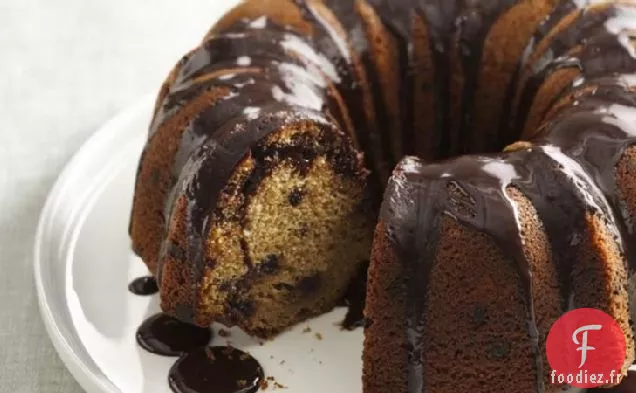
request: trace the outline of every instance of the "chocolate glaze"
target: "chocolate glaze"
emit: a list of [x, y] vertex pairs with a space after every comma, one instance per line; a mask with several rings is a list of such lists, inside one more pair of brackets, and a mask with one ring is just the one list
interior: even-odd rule
[[[490, 30], [499, 17], [518, 2], [517, 0], [498, 0], [494, 1], [466, 2], [466, 7], [462, 9], [457, 16], [458, 44], [464, 76], [464, 82], [461, 103], [461, 121], [458, 130], [450, 130], [451, 140], [450, 144], [454, 154], [464, 154], [470, 152], [474, 140], [473, 119], [473, 113], [475, 109], [475, 98], [478, 86], [478, 79], [481, 67], [484, 44]], [[482, 84], [488, 81], [481, 81]]]
[[[282, 109], [286, 103], [288, 106], [295, 105], [316, 110], [325, 110], [325, 103], [320, 87], [308, 85], [309, 80], [302, 68], [292, 67], [279, 69], [279, 73], [268, 73], [262, 76], [239, 75], [234, 78], [230, 78], [227, 82], [233, 85], [233, 93], [223, 99], [216, 105], [209, 107], [190, 123], [182, 135], [179, 150], [176, 155], [172, 171], [174, 178], [178, 177], [186, 161], [194, 149], [201, 145], [202, 141], [213, 136], [228, 124], [241, 120], [245, 121], [262, 115], [262, 107], [280, 102]], [[294, 85], [282, 82], [293, 79], [306, 86], [299, 91], [294, 91]]]
[[[174, 83], [155, 117], [152, 129], [155, 129], [187, 102], [210, 87], [223, 86], [233, 88], [235, 93], [256, 73], [263, 73], [262, 77], [277, 88], [288, 92], [286, 99], [295, 103], [308, 103], [309, 98], [313, 101], [311, 106], [317, 109], [328, 108], [343, 128], [347, 127], [344, 118], [343, 110], [331, 97], [335, 92], [330, 92], [331, 84], [338, 80], [335, 71], [325, 65], [326, 61], [323, 56], [316, 51], [305, 38], [289, 30], [272, 26], [265, 30], [251, 30], [236, 32], [214, 37], [204, 43], [185, 60]], [[238, 80], [222, 76], [201, 81], [195, 79], [218, 71], [227, 69], [239, 71], [254, 70]], [[303, 97], [309, 93], [319, 97]], [[242, 23], [246, 30], [249, 23]]]
[[520, 176], [510, 184], [520, 190], [532, 203], [542, 221], [551, 245], [552, 257], [557, 269], [561, 294], [561, 309], [565, 311], [574, 308], [572, 302], [574, 289], [571, 282], [571, 271], [578, 258], [577, 248], [582, 240], [588, 237], [586, 217], [589, 212], [611, 217], [611, 211], [600, 189], [593, 184], [580, 165], [557, 149], [551, 146], [525, 148], [506, 157]]
[[396, 146], [392, 149], [398, 138], [391, 138], [391, 125], [387, 106], [385, 102], [380, 81], [379, 67], [375, 61], [376, 54], [371, 52], [371, 48], [367, 38], [366, 28], [362, 19], [356, 9], [356, 5], [353, 1], [330, 0], [326, 0], [325, 4], [338, 18], [342, 26], [346, 31], [352, 46], [353, 52], [357, 54], [361, 61], [365, 71], [367, 81], [373, 100], [374, 113], [377, 124], [377, 130], [379, 137], [379, 143], [386, 148], [383, 149], [383, 156], [379, 158], [385, 162], [392, 168], [400, 157], [393, 156], [392, 151], [401, 150], [401, 147]]
[[[384, 173], [390, 171], [383, 157], [375, 157], [374, 146], [380, 144], [377, 140], [378, 128], [374, 120], [367, 116], [367, 111], [363, 83], [370, 83], [360, 69], [359, 59], [363, 53], [358, 53], [352, 49], [346, 37], [340, 35], [325, 19], [317, 10], [315, 5], [305, 0], [293, 0], [307, 22], [314, 27], [312, 42], [314, 46], [328, 61], [329, 66], [337, 71], [338, 79], [337, 87], [347, 106], [348, 112], [353, 122], [356, 134], [356, 138], [361, 148], [365, 153], [364, 158], [368, 167], [376, 170], [369, 175], [369, 181], [379, 182]], [[341, 14], [334, 14], [338, 20], [345, 17], [352, 18], [341, 10]], [[340, 25], [345, 30], [349, 27], [357, 28], [355, 24], [351, 26]], [[368, 48], [367, 44], [361, 43], [359, 48]], [[347, 8], [353, 11], [353, 6]]]
[[590, 0], [562, 0], [556, 6], [537, 27], [523, 53], [508, 89], [499, 123], [499, 140], [507, 145], [517, 140], [521, 134], [521, 130], [516, 126], [514, 115], [511, 115], [515, 106], [515, 96], [520, 84], [520, 77], [529, 64], [531, 57], [537, 48], [555, 27], [566, 17], [579, 12], [585, 7], [589, 6]]
[[[255, 146], [251, 152], [255, 165], [254, 169], [242, 187], [241, 194], [245, 196], [243, 204], [239, 209], [237, 218], [243, 228], [247, 226], [246, 217], [246, 209], [253, 194], [264, 177], [269, 175], [279, 160], [288, 162], [302, 176], [306, 176], [316, 156], [325, 156], [329, 162], [333, 163], [332, 169], [336, 173], [346, 177], [356, 177], [360, 162], [351, 158], [355, 155], [345, 144], [335, 148], [337, 145], [333, 134], [327, 132], [314, 138], [310, 138], [301, 136], [294, 139], [290, 145], [278, 146]], [[254, 267], [250, 258], [248, 242], [242, 238], [241, 244], [246, 266], [250, 267], [247, 273], [239, 279], [229, 282], [228, 289], [230, 296], [225, 315], [228, 324], [232, 324], [249, 317], [253, 309], [245, 293], [251, 289], [252, 282], [262, 276], [268, 274], [261, 264]], [[321, 282], [319, 275], [313, 275], [300, 280], [294, 288], [298, 290], [297, 294], [307, 294], [317, 290]]]
[[536, 48], [562, 19], [574, 11], [580, 9], [580, 4], [576, 4], [576, 0], [565, 0], [558, 3], [556, 6], [537, 27], [524, 50], [509, 84], [502, 107], [498, 125], [498, 143], [502, 143], [504, 146], [514, 142], [519, 138], [521, 131], [515, 128], [512, 123], [511, 116], [514, 98], [518, 88], [520, 75], [527, 65]]
[[359, 327], [365, 326], [364, 310], [366, 297], [367, 279], [367, 273], [368, 263], [364, 263], [358, 274], [354, 277], [350, 283], [344, 298], [344, 304], [347, 308], [347, 312], [344, 319], [341, 324], [342, 328], [346, 330], [353, 330]]
[[144, 276], [134, 279], [128, 286], [128, 290], [132, 293], [136, 295], [151, 295], [157, 293], [159, 289], [157, 283], [156, 279], [152, 276]]
[[553, 121], [548, 130], [538, 136], [537, 142], [561, 151], [572, 159], [577, 161], [592, 180], [594, 185], [599, 188], [614, 213], [602, 216], [611, 222], [610, 228], [618, 228], [621, 232], [613, 234], [617, 239], [621, 239], [632, 269], [636, 268], [636, 253], [633, 223], [620, 198], [615, 176], [615, 168], [626, 148], [636, 143], [636, 111], [636, 97], [629, 87], [616, 81], [615, 83], [599, 86], [590, 94], [579, 98], [578, 105], [567, 108], [561, 116]]
[[[502, 249], [514, 262], [521, 279], [524, 297], [528, 314], [528, 335], [532, 342], [536, 356], [537, 391], [543, 391], [542, 370], [543, 366], [533, 305], [530, 267], [523, 250], [518, 214], [514, 204], [506, 192], [506, 188], [518, 175], [513, 166], [497, 155], [489, 156], [466, 156], [450, 161], [424, 166], [417, 159], [405, 159], [398, 167], [389, 185], [380, 218], [385, 224], [389, 238], [394, 242], [396, 249], [404, 262], [408, 281], [406, 285], [407, 313], [407, 340], [409, 348], [409, 392], [423, 392], [424, 386], [422, 365], [425, 356], [422, 350], [422, 338], [426, 317], [424, 312], [430, 271], [442, 216], [447, 215], [468, 226], [491, 235]], [[407, 205], [403, 201], [414, 201]]]
[[400, 139], [396, 147], [400, 153], [393, 158], [399, 160], [403, 154], [414, 152], [415, 131], [414, 126], [414, 111], [415, 79], [413, 36], [410, 32], [415, 15], [414, 9], [409, 6], [408, 2], [396, 3], [389, 7], [384, 3], [376, 1], [369, 1], [369, 4], [373, 7], [396, 44], [397, 60], [398, 90], [400, 122], [398, 126], [402, 129], [398, 134], [399, 138], [391, 135], [396, 131], [389, 130], [388, 139]]
[[546, 37], [563, 19], [565, 17], [574, 11], [578, 11], [582, 8], [580, 4], [576, 4], [575, 0], [560, 1], [548, 16], [538, 25], [529, 42], [520, 61], [520, 66], [525, 67], [528, 63], [530, 57], [534, 52], [538, 44], [540, 44]]
[[[373, 0], [368, 0], [369, 5], [373, 8], [396, 43], [398, 74], [398, 95], [400, 102], [400, 136], [392, 136], [393, 130], [389, 129], [388, 118], [380, 119], [378, 123], [383, 125], [382, 121], [387, 122], [385, 126], [380, 126], [383, 136], [383, 144], [388, 147], [393, 143], [396, 150], [401, 151], [412, 151], [415, 131], [413, 127], [413, 112], [412, 112], [414, 91], [413, 80], [413, 50], [411, 29], [413, 12], [407, 1], [394, 3], [390, 6], [385, 2]], [[371, 77], [377, 80], [381, 71], [371, 67]], [[374, 96], [383, 92], [373, 91], [375, 103], [385, 106]], [[392, 165], [401, 158], [400, 155], [393, 154]]]
[[[430, 45], [435, 75], [435, 133], [436, 159], [471, 151], [470, 138], [465, 137], [473, 133], [472, 116], [484, 41], [497, 18], [514, 5], [515, 0], [509, 0], [478, 2], [467, 2], [461, 6], [455, 1], [416, 1], [392, 2], [377, 0], [370, 1], [388, 27], [399, 39], [401, 53], [400, 57], [401, 73], [404, 77], [400, 96], [412, 99], [412, 77], [411, 73], [412, 53], [412, 37], [409, 29], [414, 15], [425, 19], [431, 40]], [[456, 35], [459, 43], [459, 54], [464, 72], [464, 82], [461, 106], [463, 114], [459, 128], [451, 130], [450, 123], [450, 86], [451, 58], [453, 54], [449, 48]], [[404, 143], [407, 153], [409, 149], [409, 141], [413, 141], [412, 111], [417, 110], [406, 102], [403, 125], [405, 130]]]
[[451, 135], [448, 131], [451, 125], [451, 59], [450, 55], [453, 35], [456, 28], [456, 15], [458, 6], [457, 1], [448, 1], [440, 0], [423, 7], [419, 14], [426, 20], [431, 38], [430, 49], [433, 56], [433, 66], [435, 70], [435, 82], [434, 86], [435, 94], [435, 126], [434, 142], [436, 154], [433, 158], [437, 159], [448, 157], [451, 153]]
[[[609, 75], [611, 71], [623, 73], [631, 72], [634, 64], [632, 53], [626, 50], [625, 43], [626, 33], [619, 32], [625, 28], [629, 28], [630, 15], [636, 16], [633, 9], [607, 4], [606, 6], [580, 13], [579, 17], [565, 29], [553, 38], [541, 57], [532, 64], [531, 73], [528, 77], [525, 85], [521, 86], [519, 103], [516, 110], [515, 126], [517, 130], [522, 130], [533, 102], [535, 95], [546, 79], [556, 71], [569, 68], [576, 70], [585, 78]], [[609, 28], [618, 30], [612, 32]]]
[[243, 24], [241, 28], [234, 27], [222, 34], [214, 36], [205, 42], [190, 55], [188, 59], [179, 70], [176, 80], [177, 84], [184, 83], [205, 75], [212, 71], [217, 70], [219, 65], [228, 64], [232, 66], [239, 65], [250, 66], [254, 60], [259, 64], [269, 66], [274, 62], [280, 61], [282, 54], [284, 61], [290, 61], [289, 54], [284, 51], [285, 47], [280, 45], [287, 35], [292, 35], [298, 39], [303, 39], [292, 31], [273, 25], [266, 29], [249, 29], [247, 24]]
[[174, 393], [199, 393], [203, 392], [218, 393], [252, 393], [257, 391], [264, 376], [263, 370], [258, 361], [246, 353], [232, 347], [203, 347], [181, 356], [171, 368], [169, 374], [169, 385]]
[[405, 153], [414, 152], [415, 131], [413, 124], [415, 105], [413, 101], [414, 90], [421, 87], [414, 86], [413, 45], [413, 38], [410, 28], [415, 17], [420, 18], [425, 21], [430, 39], [429, 45], [433, 60], [435, 107], [435, 129], [433, 134], [435, 150], [435, 159], [449, 156], [451, 139], [448, 131], [450, 127], [450, 88], [451, 64], [450, 55], [451, 39], [456, 29], [456, 21], [458, 9], [457, 0], [436, 0], [418, 1], [414, 0], [398, 2], [394, 2], [382, 0], [369, 0], [369, 4], [375, 9], [377, 13], [398, 42], [398, 51], [399, 69], [402, 76], [400, 90], [402, 122], [403, 131], [402, 136]]
[[183, 353], [188, 352], [207, 345], [210, 341], [212, 337], [212, 332], [210, 328], [202, 328], [182, 322], [164, 313], [158, 313], [146, 319], [137, 330], [136, 337], [137, 343], [146, 350], [152, 353], [165, 356], [178, 356]]

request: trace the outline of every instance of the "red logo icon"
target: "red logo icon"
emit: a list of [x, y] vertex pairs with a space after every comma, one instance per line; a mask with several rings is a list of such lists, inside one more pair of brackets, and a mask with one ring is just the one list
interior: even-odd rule
[[571, 311], [565, 314], [555, 322], [548, 335], [546, 345], [547, 358], [551, 368], [551, 382], [555, 384], [566, 384], [581, 388], [593, 388], [608, 384], [616, 384], [620, 382], [621, 374], [620, 372], [624, 362], [626, 353], [626, 344], [623, 332], [619, 325], [611, 316], [600, 310], [588, 308], [583, 308]]

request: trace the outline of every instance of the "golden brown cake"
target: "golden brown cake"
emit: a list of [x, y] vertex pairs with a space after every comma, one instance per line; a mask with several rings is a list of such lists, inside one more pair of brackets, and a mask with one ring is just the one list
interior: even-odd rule
[[562, 388], [549, 384], [544, 341], [553, 322], [570, 308], [595, 307], [613, 316], [624, 331], [628, 349], [623, 371], [634, 361], [633, 335], [629, 315], [628, 277], [634, 266], [636, 195], [636, 45], [636, 5], [635, 1], [563, 0], [256, 0], [243, 2], [217, 22], [201, 43], [175, 66], [161, 89], [137, 177], [130, 229], [134, 249], [158, 278], [163, 310], [184, 320], [205, 326], [213, 321], [239, 326], [250, 333], [267, 338], [302, 320], [335, 307], [351, 280], [370, 258], [364, 353], [364, 392], [546, 392]]

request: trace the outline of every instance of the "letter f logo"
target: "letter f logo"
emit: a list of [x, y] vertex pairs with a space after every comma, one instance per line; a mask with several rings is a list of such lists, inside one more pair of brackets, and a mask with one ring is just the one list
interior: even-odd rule
[[[582, 352], [581, 357], [581, 362], [579, 366], [579, 369], [583, 367], [586, 362], [587, 358], [587, 352], [597, 348], [587, 345], [588, 341], [588, 331], [593, 330], [601, 330], [602, 325], [585, 325], [575, 330], [572, 336], [572, 339], [575, 344], [580, 345], [576, 350]], [[577, 337], [579, 333], [582, 333], [582, 339], [580, 343]]]
[[[548, 361], [557, 378], [552, 380], [552, 383], [561, 384], [566, 383], [574, 387], [585, 389], [595, 388], [606, 384], [605, 379], [590, 380], [592, 375], [611, 375], [612, 370], [616, 374], [621, 374], [625, 361], [627, 342], [625, 333], [622, 326], [610, 315], [601, 310], [590, 308], [579, 308], [570, 311], [561, 316], [553, 325], [546, 340], [546, 353]], [[568, 375], [574, 376], [574, 380], [570, 384]]]

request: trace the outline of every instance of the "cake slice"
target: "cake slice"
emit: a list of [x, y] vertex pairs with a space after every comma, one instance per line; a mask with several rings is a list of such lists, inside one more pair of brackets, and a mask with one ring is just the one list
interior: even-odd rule
[[367, 260], [371, 239], [369, 214], [363, 202], [366, 172], [349, 139], [321, 114], [301, 108], [290, 109], [271, 107], [262, 109], [257, 118], [246, 116], [222, 126], [215, 134], [196, 148], [185, 163], [173, 194], [166, 235], [159, 261], [162, 308], [183, 320], [204, 326], [213, 321], [238, 326], [253, 335], [266, 338], [300, 321], [331, 309], [342, 297], [349, 281]]

